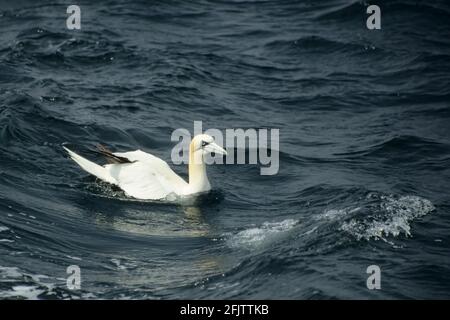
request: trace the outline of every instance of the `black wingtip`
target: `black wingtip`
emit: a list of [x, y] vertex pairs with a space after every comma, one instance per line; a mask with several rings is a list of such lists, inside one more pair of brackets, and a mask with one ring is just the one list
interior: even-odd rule
[[94, 152], [99, 153], [104, 156], [105, 156], [108, 162], [112, 164], [117, 164], [132, 163], [135, 161], [130, 161], [130, 160], [124, 157], [121, 157], [113, 154], [113, 152], [103, 145], [99, 143], [99, 144], [96, 145], [96, 147], [98, 151], [94, 151]]

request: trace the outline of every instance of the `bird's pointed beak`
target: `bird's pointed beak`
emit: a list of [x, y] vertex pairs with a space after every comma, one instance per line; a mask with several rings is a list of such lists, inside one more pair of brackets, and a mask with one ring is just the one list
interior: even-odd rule
[[227, 155], [227, 151], [215, 143], [213, 142], [209, 144], [208, 144], [205, 149], [209, 152], [213, 152], [218, 154]]

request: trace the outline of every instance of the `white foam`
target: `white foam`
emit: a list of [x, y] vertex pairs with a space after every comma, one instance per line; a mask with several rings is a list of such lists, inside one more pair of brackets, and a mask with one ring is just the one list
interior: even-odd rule
[[[1, 225], [0, 226], [0, 232], [4, 232], [10, 230], [8, 227]], [[6, 243], [10, 243], [14, 242], [14, 240], [6, 239], [2, 239], [4, 238], [0, 239], [0, 242]]]
[[118, 270], [125, 270], [127, 269], [126, 266], [122, 265], [119, 259], [113, 258], [109, 260], [116, 266]]
[[0, 265], [0, 279], [19, 278], [23, 275], [19, 270], [17, 267], [1, 267]]
[[4, 267], [0, 266], [0, 281], [4, 283], [14, 283], [26, 281], [31, 281], [33, 284], [25, 285], [12, 285], [11, 289], [0, 292], [0, 298], [12, 298], [19, 299], [17, 298], [28, 299], [38, 299], [41, 294], [45, 292], [51, 292], [54, 288], [54, 284], [50, 283], [44, 281], [44, 279], [51, 280], [48, 276], [36, 274], [36, 275], [26, 273], [22, 272], [19, 268], [15, 267]]
[[36, 286], [31, 286], [21, 285], [19, 286], [13, 286], [12, 290], [1, 292], [0, 293], [0, 298], [22, 298], [30, 300], [37, 300], [39, 296], [40, 295], [46, 291], [42, 289], [40, 289]]
[[66, 255], [66, 257], [74, 260], [81, 261], [82, 261], [82, 258], [81, 258], [74, 256]]
[[288, 231], [298, 224], [298, 220], [291, 219], [287, 219], [280, 222], [265, 222], [259, 227], [250, 228], [239, 232], [237, 234], [231, 235], [230, 234], [226, 235], [228, 237], [227, 242], [230, 247], [235, 247], [254, 248], [275, 240], [276, 237]]
[[322, 214], [317, 215], [315, 219], [322, 220], [327, 220], [332, 221], [340, 219], [346, 216], [346, 215], [354, 213], [359, 211], [361, 210], [360, 206], [355, 208], [335, 209], [331, 209], [327, 210]]
[[412, 221], [429, 213], [436, 209], [429, 200], [416, 196], [404, 196], [397, 198], [390, 196], [381, 196], [379, 206], [381, 213], [372, 217], [354, 218], [341, 224], [340, 230], [347, 232], [357, 238], [357, 240], [370, 240], [370, 239], [387, 241], [386, 237], [392, 236], [396, 237], [402, 234], [407, 236], [411, 236], [411, 225]]

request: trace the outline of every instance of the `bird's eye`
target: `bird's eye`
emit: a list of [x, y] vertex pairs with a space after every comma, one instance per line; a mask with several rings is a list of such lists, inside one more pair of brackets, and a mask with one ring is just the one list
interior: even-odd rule
[[209, 143], [205, 141], [202, 141], [202, 147], [204, 147], [208, 145]]

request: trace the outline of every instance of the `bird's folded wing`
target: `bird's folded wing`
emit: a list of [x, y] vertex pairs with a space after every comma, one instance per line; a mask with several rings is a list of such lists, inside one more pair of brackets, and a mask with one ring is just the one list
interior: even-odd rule
[[115, 153], [115, 155], [129, 159], [133, 163], [111, 164], [105, 165], [111, 175], [118, 181], [118, 185], [129, 195], [136, 198], [145, 199], [160, 199], [165, 197], [172, 193], [178, 194], [182, 194], [187, 185], [185, 181], [173, 171], [165, 161], [150, 154], [137, 150], [137, 151], [122, 153]]

